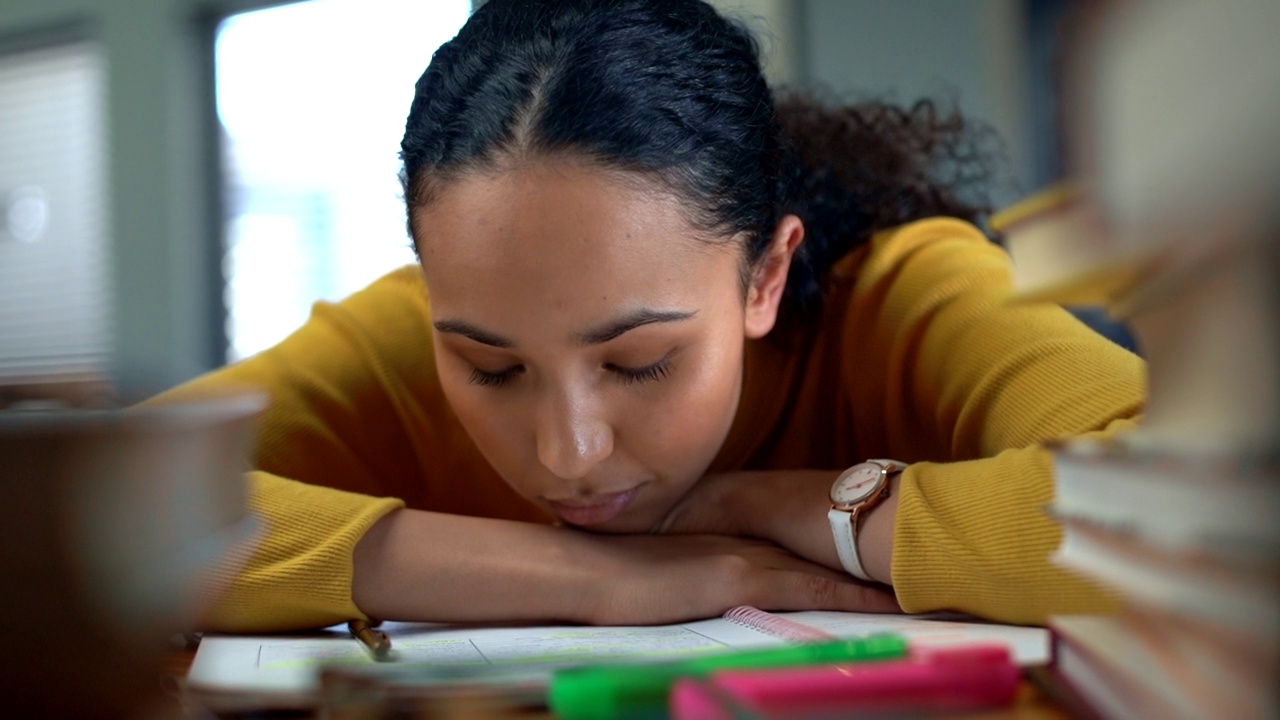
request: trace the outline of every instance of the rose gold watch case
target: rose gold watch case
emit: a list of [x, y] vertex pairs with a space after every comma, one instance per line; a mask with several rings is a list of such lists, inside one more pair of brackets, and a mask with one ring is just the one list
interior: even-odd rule
[[[829, 494], [833, 509], [849, 512], [869, 510], [888, 496], [889, 484], [890, 466], [874, 461], [865, 461], [854, 466], [843, 472], [832, 485]], [[866, 488], [855, 500], [842, 501], [836, 497], [842, 485], [854, 481], [849, 490]], [[864, 480], [856, 476], [864, 473], [868, 475]]]

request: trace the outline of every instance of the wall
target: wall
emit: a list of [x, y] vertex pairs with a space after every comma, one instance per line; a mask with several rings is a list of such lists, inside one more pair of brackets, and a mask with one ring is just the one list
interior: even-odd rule
[[909, 104], [922, 97], [954, 98], [966, 114], [991, 123], [1005, 141], [1013, 174], [1021, 180], [1027, 177], [1028, 134], [1024, 75], [1026, 64], [1024, 5], [1018, 0], [805, 0], [799, 3], [799, 73], [806, 83], [838, 98], [885, 97]]
[[754, 31], [761, 42], [764, 59], [764, 71], [772, 84], [785, 85], [796, 82], [801, 77], [798, 19], [799, 21], [802, 0], [711, 0], [711, 4], [717, 7], [723, 14], [743, 21]]

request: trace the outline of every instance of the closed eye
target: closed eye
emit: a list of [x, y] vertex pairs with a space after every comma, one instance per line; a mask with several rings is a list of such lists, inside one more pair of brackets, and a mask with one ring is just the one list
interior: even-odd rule
[[627, 385], [645, 382], [653, 382], [663, 379], [669, 374], [670, 368], [669, 356], [650, 365], [639, 368], [632, 368], [610, 364], [605, 365], [606, 369], [618, 375], [620, 380]]
[[490, 372], [482, 370], [478, 368], [473, 368], [469, 380], [470, 383], [478, 386], [491, 387], [500, 387], [507, 384], [519, 374], [525, 371], [523, 365], [518, 365], [496, 372]]
[[[606, 363], [604, 368], [617, 376], [624, 385], [658, 381], [667, 377], [671, 369], [670, 355], [652, 364], [643, 367], [635, 368]], [[485, 387], [500, 387], [505, 386], [525, 371], [524, 365], [516, 365], [496, 372], [490, 372], [476, 368], [472, 369], [469, 379], [470, 384]]]

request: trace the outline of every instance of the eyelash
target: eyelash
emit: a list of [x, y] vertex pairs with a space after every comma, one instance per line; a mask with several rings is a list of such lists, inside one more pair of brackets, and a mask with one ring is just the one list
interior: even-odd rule
[[669, 359], [665, 357], [657, 362], [645, 367], [636, 369], [619, 367], [615, 365], [605, 366], [610, 370], [618, 374], [625, 385], [647, 382], [654, 382], [666, 378], [670, 370]]
[[[656, 381], [666, 378], [670, 371], [669, 358], [664, 358], [653, 364], [642, 368], [632, 369], [610, 364], [604, 367], [617, 374], [624, 385], [631, 385], [639, 383]], [[523, 366], [515, 366], [496, 373], [487, 372], [474, 367], [468, 380], [471, 384], [484, 387], [501, 387], [507, 384], [517, 375], [524, 371]]]
[[484, 387], [499, 387], [505, 385], [518, 373], [523, 371], [523, 368], [517, 366], [495, 373], [486, 372], [474, 367], [468, 380], [471, 384]]

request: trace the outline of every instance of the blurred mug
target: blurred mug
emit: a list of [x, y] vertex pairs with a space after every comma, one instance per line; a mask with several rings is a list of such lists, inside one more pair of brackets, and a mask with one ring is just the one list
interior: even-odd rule
[[157, 695], [168, 636], [191, 626], [216, 594], [213, 569], [250, 543], [256, 531], [245, 504], [244, 472], [248, 466], [253, 421], [264, 405], [260, 396], [244, 395], [213, 400], [115, 411], [0, 412], [0, 524], [6, 537], [0, 547], [0, 637], [4, 637], [0, 681], [8, 707], [32, 711], [23, 716], [137, 717]]

